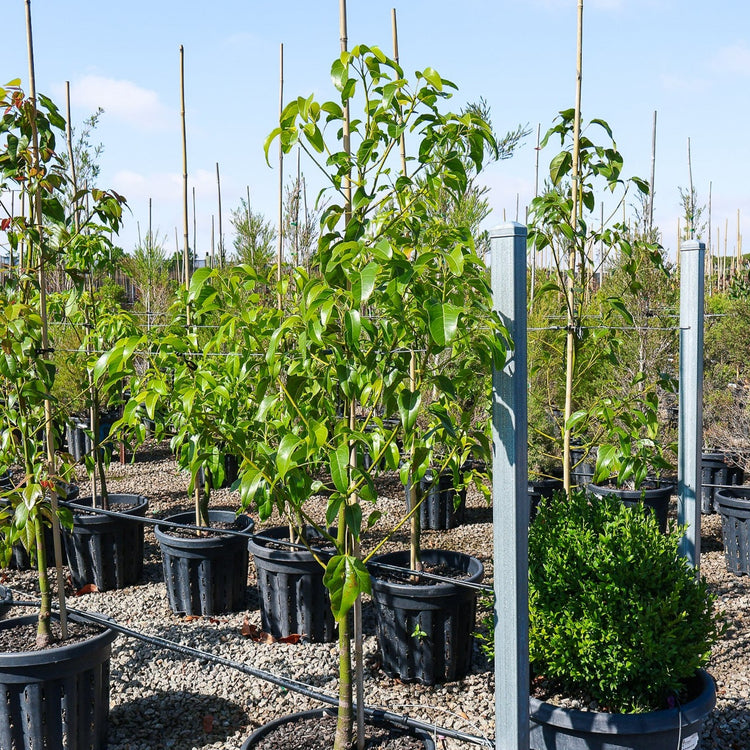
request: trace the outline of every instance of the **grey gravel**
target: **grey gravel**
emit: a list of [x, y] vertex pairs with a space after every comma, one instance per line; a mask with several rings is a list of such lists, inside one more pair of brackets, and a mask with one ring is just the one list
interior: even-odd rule
[[[237, 749], [254, 728], [274, 718], [320, 705], [314, 701], [226, 667], [182, 657], [176, 653], [121, 636], [113, 643], [109, 750], [176, 750]], [[243, 622], [260, 627], [254, 568], [250, 563], [247, 611], [212, 617], [188, 618], [172, 615], [162, 581], [161, 558], [151, 527], [146, 527], [144, 582], [124, 590], [71, 597], [72, 607], [108, 614], [122, 624], [149, 635], [166, 638], [262, 669], [308, 682], [321, 691], [336, 695], [337, 644], [260, 644], [242, 635]], [[750, 579], [728, 573], [724, 564], [719, 516], [703, 516], [703, 542], [702, 571], [717, 594], [729, 626], [726, 635], [714, 650], [708, 669], [717, 681], [717, 708], [704, 726], [703, 750], [749, 750], [750, 738]], [[473, 670], [464, 680], [433, 687], [400, 683], [378, 671], [373, 619], [366, 601], [364, 610], [365, 702], [409, 715], [414, 718], [487, 738], [494, 737], [494, 672], [475, 644]], [[136, 462], [122, 465], [114, 461], [108, 470], [110, 491], [145, 494], [150, 502], [148, 516], [159, 517], [191, 508], [187, 493], [188, 476], [179, 470], [165, 446], [151, 446], [138, 454]], [[450, 531], [423, 531], [423, 546], [468, 552], [480, 558], [485, 566], [485, 582], [492, 582], [492, 541], [491, 512], [477, 492], [469, 491], [466, 523]], [[384, 481], [384, 505], [395, 514], [403, 510], [403, 491], [394, 476]], [[28, 572], [8, 571], [6, 583], [16, 591], [34, 592], [34, 577]], [[211, 506], [236, 508], [240, 497], [229, 490], [214, 491]], [[399, 532], [384, 546], [384, 551], [406, 547], [406, 532]], [[470, 747], [465, 743], [450, 739], [439, 745], [446, 750]], [[317, 510], [322, 520], [325, 501], [320, 497]], [[81, 478], [81, 494], [87, 494], [87, 479]], [[279, 525], [278, 517], [266, 525]]]

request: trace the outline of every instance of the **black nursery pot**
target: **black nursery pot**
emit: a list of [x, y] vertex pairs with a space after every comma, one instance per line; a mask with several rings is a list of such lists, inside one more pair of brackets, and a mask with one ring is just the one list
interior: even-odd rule
[[[330, 721], [335, 721], [334, 715], [330, 709], [318, 709], [292, 714], [259, 726], [242, 745], [242, 750], [254, 750], [263, 745], [264, 741], [269, 740], [275, 735], [280, 736], [273, 741], [275, 747], [298, 747], [303, 750], [306, 737], [296, 735], [293, 730], [294, 723], [307, 721], [311, 725], [309, 731], [313, 737], [318, 736], [320, 724], [327, 716]], [[424, 750], [435, 750], [435, 745], [431, 735], [424, 731], [396, 726], [381, 718], [370, 717], [365, 720], [367, 724], [390, 729], [394, 737], [402, 737], [406, 735], [417, 738], [421, 741]]]
[[618, 498], [626, 505], [632, 507], [642, 501], [645, 507], [654, 513], [661, 533], [666, 533], [668, 509], [670, 500], [675, 488], [674, 484], [666, 482], [651, 482], [651, 486], [643, 487], [638, 490], [621, 489], [604, 485], [589, 485], [588, 490], [598, 497], [614, 496]]
[[[0, 693], [4, 697], [0, 714], [0, 747], [4, 749], [68, 748], [78, 750], [99, 750], [105, 747], [109, 706], [109, 669], [111, 645], [116, 636], [116, 631], [108, 629], [83, 641], [37, 651], [0, 653]], [[0, 629], [22, 623], [33, 629], [37, 617], [33, 615], [0, 621]]]
[[[406, 681], [416, 681], [429, 685], [459, 679], [465, 676], [471, 667], [477, 591], [463, 586], [458, 582], [428, 582], [423, 578], [421, 583], [397, 582], [385, 579], [387, 572], [380, 572], [374, 564], [371, 575], [372, 596], [377, 618], [377, 636], [383, 670], [390, 676]], [[425, 567], [444, 566], [467, 574], [464, 580], [474, 583], [481, 581], [484, 571], [482, 563], [476, 558], [457, 552], [441, 550], [422, 550], [422, 561]], [[401, 551], [378, 556], [371, 561], [405, 568], [409, 567], [409, 551]]]
[[[144, 525], [140, 521], [100, 514], [90, 514], [79, 512], [74, 514], [74, 529], [64, 535], [65, 546], [74, 586], [77, 591], [88, 584], [94, 584], [100, 592], [124, 588], [138, 583], [143, 573], [144, 543]], [[118, 511], [125, 505], [127, 515], [139, 518], [144, 517], [148, 507], [148, 500], [144, 496], [124, 493], [108, 495], [109, 510]], [[88, 497], [75, 501], [81, 505], [92, 507], [92, 497]]]
[[750, 487], [743, 486], [717, 490], [715, 497], [716, 508], [721, 517], [724, 552], [727, 569], [736, 575], [745, 575], [750, 574]]
[[575, 710], [557, 706], [530, 697], [530, 747], [534, 750], [665, 750], [669, 749], [700, 750], [700, 735], [704, 720], [714, 707], [716, 694], [714, 680], [704, 671], [700, 669], [689, 685], [695, 697], [679, 707], [644, 713], [622, 714]]
[[563, 479], [556, 477], [547, 477], [540, 479], [528, 481], [528, 488], [530, 515], [530, 521], [535, 518], [540, 504], [542, 500], [547, 500], [553, 497], [554, 492], [562, 490], [564, 487]]
[[12, 591], [4, 586], [0, 586], [0, 619], [4, 618], [12, 605], [13, 601]]
[[[248, 563], [247, 539], [244, 535], [231, 534], [183, 537], [174, 535], [167, 526], [156, 526], [155, 535], [161, 547], [164, 575], [170, 606], [174, 614], [199, 615], [209, 615], [243, 610], [246, 602]], [[236, 531], [252, 532], [253, 520], [245, 515], [237, 515], [231, 511], [209, 510], [209, 527], [222, 523], [230, 524], [237, 521]], [[191, 525], [195, 523], [195, 516], [191, 511], [168, 517], [164, 520], [182, 524]]]
[[744, 480], [744, 473], [741, 468], [728, 463], [726, 453], [722, 452], [705, 453], [701, 454], [701, 480], [702, 484], [701, 501], [701, 513], [710, 514], [717, 510], [716, 505], [716, 493], [719, 488], [710, 485], [741, 485]]
[[336, 626], [331, 609], [329, 593], [323, 583], [324, 570], [308, 550], [294, 550], [275, 545], [273, 540], [288, 541], [289, 533], [288, 527], [274, 527], [255, 535], [248, 543], [248, 549], [252, 553], [257, 573], [262, 629], [277, 638], [299, 633], [311, 642], [332, 642], [337, 636]]
[[[13, 545], [11, 558], [9, 567], [19, 570], [27, 570], [36, 567], [36, 555], [35, 550], [30, 555], [20, 542]], [[68, 500], [72, 502], [77, 498], [79, 490], [77, 485], [60, 482], [58, 486], [58, 496], [60, 501]], [[44, 524], [44, 541], [47, 552], [47, 560], [48, 566], [54, 566], [55, 562], [53, 557], [54, 541], [52, 528]], [[62, 556], [62, 564], [67, 564], [67, 558], [64, 543], [61, 550]], [[0, 499], [0, 507], [7, 505], [7, 499]], [[64, 541], [64, 534], [61, 539]]]
[[[446, 530], [451, 529], [463, 523], [465, 515], [466, 489], [457, 492], [453, 486], [453, 472], [445, 472], [440, 474], [435, 483], [433, 471], [428, 471], [420, 481], [418, 490], [419, 496], [423, 498], [420, 507], [420, 525], [422, 529], [435, 530]], [[408, 508], [410, 488], [408, 484], [405, 489], [407, 506]]]

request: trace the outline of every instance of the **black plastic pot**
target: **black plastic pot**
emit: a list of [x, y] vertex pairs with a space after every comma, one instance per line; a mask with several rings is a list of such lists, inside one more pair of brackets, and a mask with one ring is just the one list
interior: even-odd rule
[[[100, 592], [119, 589], [136, 584], [142, 576], [144, 552], [144, 525], [138, 521], [99, 514], [88, 514], [80, 512], [74, 514], [74, 527], [72, 532], [65, 533], [64, 538], [67, 556], [75, 589], [79, 590], [88, 584], [94, 584]], [[118, 506], [129, 506], [125, 512], [130, 516], [143, 518], [148, 508], [148, 500], [144, 496], [132, 494], [109, 494], [109, 510], [118, 511]], [[75, 501], [81, 505], [92, 506], [92, 497], [88, 497]]]
[[[406, 681], [417, 681], [428, 685], [463, 678], [471, 667], [477, 591], [462, 586], [457, 582], [417, 583], [389, 581], [373, 566], [371, 576], [372, 596], [377, 618], [377, 638], [381, 656], [381, 666], [388, 675]], [[422, 561], [425, 566], [444, 565], [467, 574], [467, 581], [480, 582], [484, 572], [482, 563], [476, 558], [457, 552], [441, 550], [422, 550]], [[409, 568], [409, 551], [402, 551], [375, 557], [372, 562]]]
[[716, 508], [721, 517], [724, 552], [727, 569], [737, 575], [750, 574], [750, 487], [744, 486], [717, 490], [715, 497]]
[[[93, 449], [92, 442], [87, 432], [90, 428], [90, 424], [87, 418], [75, 418], [65, 424], [65, 435], [68, 451], [73, 457], [76, 462], [80, 463]], [[101, 448], [107, 447], [111, 449], [111, 443], [106, 443], [112, 427], [119, 415], [115, 412], [102, 412], [99, 417], [99, 443]]]
[[294, 550], [277, 547], [271, 540], [289, 540], [289, 531], [287, 527], [274, 527], [256, 535], [248, 542], [248, 548], [253, 557], [257, 573], [262, 629], [277, 638], [298, 634], [312, 642], [332, 642], [337, 636], [336, 626], [331, 609], [329, 593], [323, 583], [324, 570], [311, 553], [305, 550]]
[[[26, 570], [36, 567], [36, 550], [30, 555], [21, 543], [15, 543], [12, 549], [12, 554], [9, 567], [19, 570]], [[58, 499], [72, 501], [78, 497], [79, 486], [60, 482], [58, 486]], [[50, 526], [44, 525], [44, 537], [48, 560], [48, 566], [54, 566], [53, 551], [54, 547], [53, 532]], [[67, 558], [64, 545], [61, 548], [63, 565], [67, 563]], [[0, 499], [0, 507], [7, 505], [7, 499]]]
[[584, 461], [585, 453], [584, 449], [578, 448], [571, 448], [570, 454], [571, 466], [571, 481], [572, 485], [580, 487], [585, 487], [592, 483], [595, 467], [596, 453], [589, 451], [588, 458]]
[[[0, 713], [0, 747], [4, 749], [68, 748], [78, 750], [99, 750], [106, 747], [106, 735], [109, 710], [109, 669], [111, 645], [117, 634], [112, 630], [106, 630], [84, 641], [37, 651], [0, 653], [0, 693], [3, 697]], [[0, 629], [22, 622], [32, 628], [37, 619], [35, 615], [0, 621]]]
[[727, 454], [723, 452], [704, 452], [701, 456], [701, 479], [702, 483], [701, 504], [701, 513], [706, 514], [712, 513], [716, 510], [715, 495], [718, 488], [710, 485], [741, 485], [744, 480], [744, 473], [742, 469], [729, 463]]
[[545, 477], [545, 478], [528, 481], [528, 489], [530, 512], [530, 519], [533, 520], [537, 514], [540, 502], [544, 499], [551, 499], [555, 491], [561, 491], [564, 487], [563, 479], [556, 477]]
[[[419, 483], [418, 496], [423, 498], [420, 507], [420, 524], [422, 529], [437, 530], [444, 530], [451, 529], [461, 524], [464, 520], [465, 512], [466, 490], [464, 489], [457, 493], [453, 485], [453, 472], [442, 472], [435, 483], [433, 472], [428, 470]], [[405, 489], [407, 508], [409, 501], [409, 485]]]
[[[242, 750], [253, 750], [258, 747], [261, 741], [278, 732], [284, 738], [286, 729], [296, 721], [311, 719], [318, 723], [327, 715], [334, 715], [330, 709], [318, 709], [292, 714], [275, 720], [261, 726], [252, 733], [242, 746]], [[407, 735], [419, 738], [422, 742], [425, 750], [435, 750], [435, 745], [433, 739], [428, 733], [417, 730], [394, 727], [394, 731], [399, 732], [402, 736]], [[365, 723], [382, 727], [390, 725], [387, 721], [368, 718]], [[294, 743], [293, 735], [289, 742]], [[304, 750], [302, 745], [299, 750]]]
[[716, 698], [714, 681], [705, 671], [700, 670], [692, 680], [693, 693], [696, 697], [678, 708], [635, 714], [620, 714], [568, 709], [530, 698], [530, 750], [665, 750], [669, 749], [696, 750], [700, 749], [700, 735], [704, 720], [714, 707]]
[[13, 601], [12, 591], [4, 586], [0, 586], [0, 619], [4, 618], [12, 605]]
[[624, 504], [632, 507], [640, 502], [654, 513], [661, 533], [666, 533], [668, 509], [671, 497], [675, 490], [673, 483], [655, 481], [638, 490], [631, 490], [612, 487], [608, 485], [599, 485], [589, 484], [588, 490], [599, 497], [614, 496], [620, 499]]
[[[161, 547], [164, 575], [170, 607], [175, 614], [198, 615], [208, 615], [242, 610], [245, 606], [247, 589], [248, 553], [246, 536], [234, 534], [180, 537], [170, 533], [169, 527], [155, 526], [155, 535]], [[252, 519], [244, 515], [237, 516], [233, 511], [209, 510], [209, 526], [238, 521], [238, 530], [251, 533], [253, 525]], [[165, 520], [188, 525], [195, 523], [195, 516], [191, 511], [171, 516]]]

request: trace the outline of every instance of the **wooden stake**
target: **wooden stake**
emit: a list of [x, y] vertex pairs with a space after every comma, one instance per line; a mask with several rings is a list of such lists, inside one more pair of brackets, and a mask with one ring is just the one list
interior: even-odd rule
[[[184, 48], [181, 44], [179, 48], [180, 62], [180, 85], [181, 107], [182, 151], [183, 173], [183, 270], [185, 289], [189, 289], [190, 279], [189, 252], [188, 183], [187, 152], [185, 101], [184, 74]], [[189, 305], [186, 311], [187, 324], [190, 325], [191, 314]]]
[[653, 115], [652, 138], [652, 143], [651, 164], [649, 201], [648, 212], [649, 210], [648, 220], [649, 240], [653, 227], [654, 192], [655, 176], [656, 146], [657, 124], [657, 112], [655, 109]]
[[[38, 264], [38, 276], [40, 291], [40, 314], [42, 326], [42, 347], [44, 351], [43, 358], [48, 358], [49, 347], [45, 263], [43, 248], [44, 236], [44, 227], [42, 209], [42, 190], [35, 190], [34, 195], [33, 217], [37, 229], [40, 245]], [[58, 496], [54, 482], [49, 491], [54, 522], [52, 524], [57, 589], [62, 641], [66, 639], [68, 634], [66, 601], [65, 601], [60, 524], [58, 517]], [[39, 136], [36, 123], [37, 110], [36, 105], [36, 90], [31, 12], [31, 0], [26, 0], [26, 23], [30, 93], [32, 141], [32, 165], [38, 175], [40, 170], [39, 153]], [[54, 476], [56, 469], [55, 440], [52, 417], [51, 400], [47, 397], [44, 401], [45, 427], [45, 439], [50, 475]], [[31, 242], [28, 250], [31, 252]]]
[[[277, 294], [277, 306], [280, 311], [282, 307], [282, 293], [281, 289], [282, 269], [283, 247], [283, 156], [282, 139], [279, 137], [279, 151], [278, 155], [279, 163], [278, 188], [278, 232], [277, 255], [277, 281], [278, 285]], [[284, 81], [284, 65], [283, 44], [280, 44], [279, 59], [279, 117], [283, 113], [284, 101], [283, 89]]]
[[[569, 270], [566, 293], [567, 305], [568, 330], [566, 336], [566, 377], [564, 415], [563, 450], [563, 477], [565, 490], [569, 493], [571, 486], [570, 458], [571, 452], [571, 431], [568, 426], [572, 411], [572, 396], [576, 349], [574, 322], [576, 253], [574, 244], [569, 253]], [[579, 210], [580, 144], [581, 114], [582, 66], [583, 20], [583, 0], [578, 0], [577, 27], [577, 50], [576, 83], [571, 183], [572, 197], [571, 224], [576, 229]]]
[[216, 164], [217, 194], [218, 196], [218, 240], [219, 262], [220, 267], [224, 267], [226, 258], [225, 257], [225, 252], [223, 236], [222, 223], [221, 187], [219, 167], [219, 163], [217, 161]]

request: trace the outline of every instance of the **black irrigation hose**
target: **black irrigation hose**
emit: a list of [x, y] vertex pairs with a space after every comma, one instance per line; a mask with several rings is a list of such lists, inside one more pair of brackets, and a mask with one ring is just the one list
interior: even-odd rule
[[[339, 698], [315, 690], [305, 683], [255, 668], [209, 652], [180, 644], [158, 636], [150, 636], [119, 624], [111, 618], [80, 610], [69, 608], [68, 612], [82, 619], [113, 630], [121, 634], [160, 648], [166, 648], [184, 656], [210, 661], [233, 669], [312, 699], [337, 707], [339, 702]], [[366, 717], [386, 720], [400, 727], [419, 730], [486, 747], [494, 748], [494, 744], [490, 739], [427, 723], [377, 707], [364, 707]], [[39, 601], [14, 601], [14, 605], [39, 607]]]
[[[449, 583], [490, 595], [495, 591], [490, 585], [442, 576], [423, 571], [415, 571], [389, 564], [369, 561], [366, 566], [370, 569], [421, 578], [438, 582]], [[92, 514], [97, 514], [126, 519], [154, 526], [162, 526], [190, 530], [205, 531], [207, 527], [201, 527], [158, 519], [154, 519], [130, 515], [126, 513], [82, 506], [74, 502], [60, 502], [60, 505], [74, 511]], [[252, 537], [256, 539], [302, 551], [311, 551], [322, 556], [332, 556], [332, 552], [314, 547], [308, 547], [303, 544], [263, 536], [262, 533], [255, 534], [251, 532], [228, 529], [221, 529], [220, 533], [248, 538]]]

